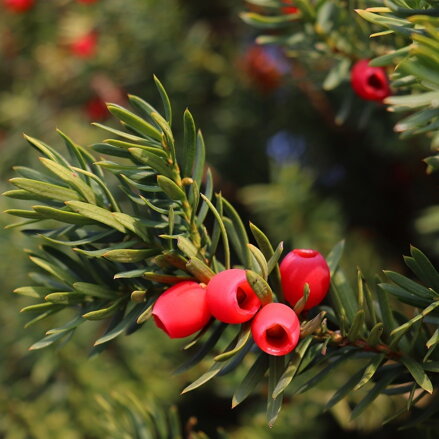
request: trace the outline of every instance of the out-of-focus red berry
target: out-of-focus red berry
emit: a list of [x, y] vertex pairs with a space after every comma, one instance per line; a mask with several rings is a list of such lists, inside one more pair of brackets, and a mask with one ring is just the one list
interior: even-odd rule
[[109, 112], [107, 107], [104, 101], [99, 97], [94, 97], [87, 101], [85, 105], [85, 111], [88, 117], [92, 121], [102, 121], [106, 120], [109, 116]]
[[295, 249], [286, 255], [280, 265], [281, 281], [285, 299], [293, 306], [303, 297], [304, 285], [308, 283], [310, 291], [308, 299], [304, 309], [307, 310], [319, 304], [324, 298], [328, 292], [330, 281], [330, 271], [327, 262], [320, 253], [314, 250], [308, 249]]
[[256, 315], [251, 324], [251, 329], [253, 338], [257, 346], [262, 350], [270, 355], [279, 356], [285, 355], [292, 351], [296, 346], [298, 342], [300, 334], [300, 323], [296, 314], [291, 308], [286, 305], [278, 303], [270, 303], [262, 308]]
[[216, 274], [209, 282], [207, 288], [207, 301], [209, 309], [212, 315], [219, 320], [226, 323], [235, 324], [242, 323], [251, 319], [259, 309], [261, 304], [259, 299], [256, 294], [247, 282], [245, 270], [239, 269], [229, 269]]
[[282, 75], [276, 64], [269, 56], [263, 47], [254, 45], [250, 48], [245, 55], [243, 61], [243, 67], [245, 71], [254, 84], [264, 92], [271, 92], [280, 86]]
[[97, 2], [97, 0], [75, 0], [79, 3], [89, 4]]
[[200, 330], [207, 324], [211, 317], [207, 304], [206, 297], [206, 289], [196, 282], [188, 281], [183, 281], [171, 287], [158, 298], [153, 308], [152, 314], [155, 322], [158, 327], [167, 333], [170, 338], [182, 338], [193, 334]]
[[388, 78], [384, 69], [380, 67], [375, 67], [369, 66], [369, 59], [363, 59], [354, 64], [351, 73], [351, 85], [355, 92], [362, 98], [366, 100], [378, 101], [380, 102], [384, 99], [391, 94]]
[[12, 12], [18, 13], [22, 13], [27, 11], [32, 8], [35, 2], [35, 0], [3, 0], [3, 3], [4, 7]]
[[80, 37], [73, 41], [70, 45], [70, 49], [73, 54], [78, 57], [83, 58], [90, 58], [94, 56], [96, 52], [97, 45], [97, 41], [98, 37], [96, 32], [90, 32]]
[[282, 3], [286, 5], [291, 5], [289, 6], [285, 6], [281, 8], [282, 13], [287, 15], [290, 14], [294, 14], [300, 11], [299, 10], [297, 7], [293, 6], [294, 5], [294, 1], [292, 0], [283, 0]]

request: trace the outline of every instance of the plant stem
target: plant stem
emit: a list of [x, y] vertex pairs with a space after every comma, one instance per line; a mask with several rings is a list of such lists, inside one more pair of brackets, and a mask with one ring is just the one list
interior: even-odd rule
[[173, 167], [173, 174], [175, 183], [183, 190], [185, 194], [185, 198], [182, 202], [184, 217], [188, 226], [192, 242], [197, 249], [201, 250], [201, 237], [195, 220], [196, 216], [194, 214], [193, 209], [190, 203], [186, 194], [185, 187], [181, 178], [180, 169], [177, 162], [173, 161], [172, 163]]
[[368, 344], [366, 340], [362, 339], [358, 339], [351, 341], [346, 337], [342, 335], [339, 331], [326, 330], [324, 333], [320, 333], [315, 334], [315, 338], [319, 340], [325, 340], [329, 338], [332, 345], [336, 345], [338, 347], [351, 346], [356, 347], [364, 351], [380, 353], [385, 355], [390, 359], [395, 360], [399, 358], [403, 355], [401, 352], [392, 350], [388, 345], [381, 343], [373, 346]]

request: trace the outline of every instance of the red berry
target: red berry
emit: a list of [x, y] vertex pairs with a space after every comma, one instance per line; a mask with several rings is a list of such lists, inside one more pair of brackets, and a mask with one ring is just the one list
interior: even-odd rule
[[269, 354], [277, 356], [285, 355], [292, 351], [296, 346], [298, 342], [300, 334], [300, 322], [295, 312], [289, 306], [279, 303], [270, 303], [262, 308], [256, 315], [251, 325], [252, 335], [255, 342], [260, 349]]
[[369, 60], [364, 59], [357, 62], [353, 67], [351, 71], [351, 85], [355, 92], [362, 98], [366, 100], [381, 101], [390, 95], [390, 88], [388, 79], [385, 70], [380, 67], [375, 67], [369, 66]]
[[34, 0], [3, 0], [3, 3], [6, 9], [16, 13], [20, 13], [25, 12], [32, 8], [34, 4]]
[[96, 52], [97, 40], [97, 32], [89, 32], [71, 43], [70, 48], [72, 53], [78, 57], [85, 58], [89, 58], [93, 56]]
[[195, 333], [200, 330], [207, 324], [211, 317], [208, 308], [206, 298], [206, 289], [196, 282], [188, 281], [184, 281], [173, 286], [163, 293], [157, 300], [153, 308], [152, 314], [155, 322], [158, 327], [167, 333], [170, 338], [183, 338]]
[[293, 306], [303, 297], [304, 283], [308, 283], [310, 291], [308, 299], [304, 309], [307, 310], [319, 304], [324, 298], [328, 292], [330, 281], [330, 270], [323, 256], [318, 251], [307, 249], [295, 249], [286, 255], [280, 265], [281, 281], [285, 299]]
[[[291, 6], [286, 6], [281, 8], [282, 13], [287, 15], [290, 14], [294, 14], [300, 11], [299, 10], [297, 7]], [[291, 0], [283, 0], [282, 3], [286, 5], [292, 5], [295, 3]]]
[[212, 315], [219, 320], [226, 323], [235, 324], [242, 323], [251, 319], [258, 310], [261, 304], [259, 299], [256, 294], [247, 282], [245, 270], [239, 269], [229, 269], [216, 274], [210, 281], [207, 287], [207, 301], [209, 309]]
[[265, 48], [255, 45], [248, 50], [243, 60], [243, 67], [249, 77], [254, 84], [259, 87], [262, 92], [271, 92], [279, 87], [282, 79], [282, 73], [274, 61], [269, 56]]
[[98, 97], [94, 97], [87, 102], [85, 106], [85, 111], [88, 117], [92, 121], [103, 121], [108, 118], [110, 114], [107, 107], [105, 103], [102, 99]]

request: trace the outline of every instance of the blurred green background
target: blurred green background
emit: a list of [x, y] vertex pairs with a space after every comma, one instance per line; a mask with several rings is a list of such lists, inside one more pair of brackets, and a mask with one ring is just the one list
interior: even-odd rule
[[[439, 255], [437, 210], [432, 176], [427, 176], [421, 159], [427, 154], [428, 142], [419, 137], [402, 143], [392, 131], [394, 121], [381, 105], [356, 102], [348, 121], [340, 127], [330, 121], [346, 88], [324, 96], [325, 106], [319, 109], [293, 80], [291, 73], [300, 67], [289, 60], [275, 47], [255, 47], [253, 31], [240, 22], [238, 14], [245, 4], [231, 0], [208, 2], [200, 0], [94, 0], [36, 0], [27, 11], [12, 11], [9, 1], [0, 1], [0, 188], [7, 190], [12, 165], [36, 165], [36, 156], [23, 141], [22, 132], [55, 145], [59, 144], [55, 131], [58, 127], [85, 146], [105, 137], [105, 133], [89, 123], [93, 121], [111, 123], [104, 102], [126, 103], [126, 93], [137, 94], [151, 101], [157, 100], [151, 75], [158, 75], [172, 99], [175, 114], [181, 114], [188, 105], [205, 135], [209, 165], [213, 168], [216, 187], [238, 206], [243, 216], [259, 224], [275, 242], [285, 241], [286, 247], [315, 247], [324, 254], [343, 237], [347, 237], [347, 267], [354, 277], [357, 264], [370, 277], [383, 267], [402, 270], [401, 254], [408, 251], [409, 243], [419, 245], [434, 259]], [[347, 402], [341, 402], [328, 414], [320, 415], [320, 410], [329, 397], [335, 381], [343, 383], [350, 371], [342, 371], [316, 391], [287, 402], [277, 425], [270, 431], [265, 425], [263, 396], [257, 396], [233, 411], [229, 408], [233, 386], [242, 377], [239, 371], [231, 378], [221, 378], [193, 394], [178, 396], [185, 383], [197, 376], [197, 370], [170, 378], [170, 374], [184, 358], [180, 342], [170, 341], [149, 325], [131, 337], [125, 337], [99, 356], [87, 357], [95, 325], [86, 326], [65, 347], [29, 353], [28, 347], [42, 336], [46, 324], [37, 324], [26, 330], [18, 310], [29, 302], [10, 293], [15, 288], [26, 283], [27, 259], [22, 249], [35, 245], [19, 232], [2, 228], [15, 220], [2, 214], [0, 218], [0, 326], [3, 330], [0, 345], [0, 438], [109, 438], [96, 396], [132, 392], [144, 404], [157, 404], [165, 410], [176, 402], [184, 421], [195, 415], [201, 428], [214, 438], [220, 425], [234, 438], [354, 437], [372, 432], [403, 402], [378, 398], [371, 411], [354, 424], [346, 421]], [[373, 433], [375, 437], [406, 437], [391, 426]], [[0, 198], [2, 210], [16, 205], [10, 200]], [[176, 132], [182, 131], [181, 121], [176, 121]]]

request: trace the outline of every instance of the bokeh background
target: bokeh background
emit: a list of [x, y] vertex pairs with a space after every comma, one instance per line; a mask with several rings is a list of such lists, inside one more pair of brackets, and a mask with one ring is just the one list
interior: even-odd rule
[[[214, 173], [215, 185], [237, 206], [244, 217], [258, 223], [275, 242], [284, 241], [286, 248], [313, 247], [326, 254], [343, 236], [347, 239], [346, 266], [353, 278], [358, 265], [368, 278], [384, 267], [403, 271], [401, 254], [407, 253], [410, 242], [421, 247], [433, 260], [439, 256], [439, 211], [436, 206], [434, 177], [426, 175], [422, 158], [428, 154], [428, 141], [421, 137], [402, 142], [393, 131], [394, 121], [383, 105], [356, 100], [343, 124], [335, 122], [341, 99], [349, 83], [328, 94], [316, 87], [313, 76], [302, 77], [300, 62], [287, 59], [279, 48], [254, 46], [254, 32], [238, 19], [245, 4], [234, 0], [205, 1], [201, 0], [46, 0], [24, 1], [0, 0], [0, 189], [7, 190], [13, 166], [36, 166], [37, 157], [24, 142], [23, 132], [57, 146], [60, 142], [55, 131], [59, 127], [85, 147], [105, 137], [105, 133], [90, 122], [112, 124], [104, 102], [127, 103], [126, 93], [138, 94], [147, 100], [158, 101], [151, 75], [156, 74], [167, 88], [176, 115], [189, 106], [206, 139], [208, 161]], [[13, 228], [3, 229], [16, 219], [0, 215], [0, 239], [0, 438], [77, 439], [110, 437], [98, 398], [131, 393], [144, 403], [166, 409], [177, 403], [183, 422], [196, 415], [200, 427], [213, 438], [221, 425], [231, 438], [360, 437], [406, 437], [410, 432], [396, 432], [396, 426], [380, 427], [380, 422], [402, 402], [379, 397], [367, 414], [354, 423], [346, 419], [347, 402], [338, 403], [328, 414], [319, 414], [336, 381], [345, 382], [350, 370], [342, 371], [314, 392], [287, 402], [277, 424], [271, 431], [265, 426], [263, 390], [233, 412], [229, 407], [233, 386], [242, 376], [224, 377], [186, 397], [178, 393], [198, 372], [169, 377], [184, 357], [178, 342], [171, 342], [148, 325], [133, 336], [121, 339], [105, 352], [89, 358], [92, 326], [85, 326], [66, 346], [33, 352], [27, 350], [45, 332], [43, 323], [27, 328], [18, 310], [28, 302], [11, 294], [14, 288], [26, 283], [28, 266], [24, 249], [35, 244]], [[0, 205], [3, 210], [17, 205], [2, 196]], [[176, 133], [181, 132], [181, 122], [176, 120]]]

